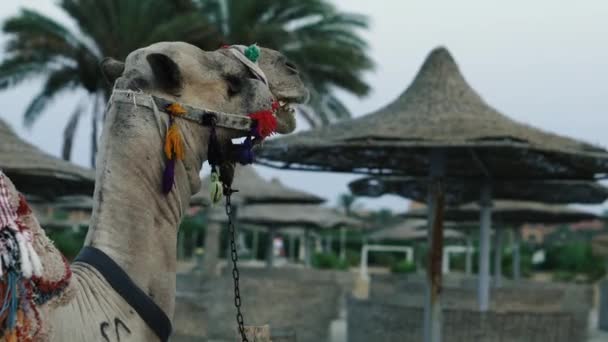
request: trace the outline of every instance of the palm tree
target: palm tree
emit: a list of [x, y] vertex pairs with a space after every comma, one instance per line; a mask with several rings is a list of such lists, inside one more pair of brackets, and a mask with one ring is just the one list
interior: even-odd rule
[[9, 36], [5, 50], [6, 56], [0, 66], [0, 90], [10, 87], [30, 78], [44, 78], [42, 90], [32, 99], [23, 116], [25, 127], [31, 127], [58, 94], [81, 87], [87, 94], [75, 108], [64, 130], [62, 154], [64, 159], [69, 160], [74, 134], [80, 118], [89, 110], [92, 124], [91, 149], [91, 163], [93, 167], [97, 148], [98, 124], [103, 107], [102, 102], [108, 99], [111, 89], [103, 79], [98, 65], [104, 57], [109, 56], [123, 60], [129, 52], [155, 42], [170, 40], [183, 40], [204, 45], [213, 41], [213, 37], [217, 35], [194, 8], [192, 1], [162, 0], [61, 0], [59, 5], [75, 22], [78, 30], [74, 30], [60, 22], [34, 10], [22, 9], [20, 13], [4, 21], [3, 32]]
[[300, 106], [300, 113], [312, 127], [332, 121], [350, 117], [349, 111], [334, 93], [334, 89], [341, 89], [358, 96], [367, 95], [371, 87], [362, 79], [362, 73], [373, 68], [373, 64], [367, 54], [367, 44], [358, 34], [357, 30], [367, 28], [367, 19], [362, 15], [340, 12], [326, 0], [259, 0], [253, 1], [231, 0], [196, 0], [200, 10], [222, 35], [224, 42], [246, 44], [255, 43], [281, 51], [298, 66], [302, 77], [311, 92], [311, 99], [308, 106]]
[[357, 198], [355, 195], [347, 193], [343, 193], [339, 195], [338, 199], [338, 203], [342, 210], [344, 211], [345, 215], [350, 216], [352, 215], [352, 210]]

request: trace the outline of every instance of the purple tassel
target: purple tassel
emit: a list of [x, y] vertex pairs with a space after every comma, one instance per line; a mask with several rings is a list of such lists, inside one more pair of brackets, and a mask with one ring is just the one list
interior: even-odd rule
[[254, 159], [254, 154], [252, 148], [253, 148], [253, 144], [252, 140], [250, 136], [248, 136], [242, 144], [238, 146], [237, 157], [237, 162], [241, 164], [242, 165], [247, 165], [253, 163]]
[[172, 160], [168, 160], [164, 171], [163, 174], [162, 190], [164, 194], [168, 194], [172, 189], [174, 184], [175, 170], [175, 161], [173, 158]]

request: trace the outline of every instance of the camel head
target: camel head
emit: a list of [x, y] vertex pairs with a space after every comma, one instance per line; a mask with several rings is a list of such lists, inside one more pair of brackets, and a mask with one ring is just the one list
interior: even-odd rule
[[[196, 108], [246, 116], [251, 113], [270, 110], [277, 101], [280, 105], [274, 112], [277, 123], [276, 132], [283, 134], [292, 132], [295, 128], [294, 112], [290, 105], [305, 102], [308, 98], [308, 92], [300, 78], [297, 69], [280, 53], [271, 49], [261, 48], [259, 57], [253, 68], [230, 48], [224, 48], [213, 51], [204, 51], [190, 44], [179, 42], [161, 42], [134, 51], [122, 62], [106, 58], [101, 65], [105, 78], [114, 84], [114, 89], [133, 90]], [[151, 125], [150, 115], [137, 110], [137, 113], [116, 113], [107, 117], [105, 126], [110, 133], [103, 136], [100, 158], [104, 158], [104, 145], [114, 140], [124, 149], [129, 147], [125, 140], [133, 142], [133, 135], [140, 135], [139, 144], [150, 146], [162, 146], [156, 127], [156, 137], [151, 135], [155, 130]], [[209, 141], [209, 128], [188, 120], [178, 120], [187, 155], [184, 164], [193, 193], [200, 187], [198, 171], [207, 157], [207, 145]], [[218, 127], [216, 131], [219, 144], [227, 147], [233, 139], [244, 134], [228, 128]], [[143, 158], [141, 152], [133, 153]], [[168, 121], [168, 114], [162, 120]], [[141, 136], [145, 130], [147, 136]], [[130, 133], [126, 128], [132, 128]]]
[[301, 80], [296, 66], [288, 61], [284, 55], [272, 49], [261, 48], [258, 65], [265, 75], [268, 82], [268, 86], [227, 49], [212, 51], [204, 51], [190, 44], [178, 42], [162, 42], [134, 51], [122, 62], [109, 58], [104, 59], [101, 66], [106, 79], [121, 89], [141, 90], [167, 99], [198, 107], [230, 113], [239, 113], [244, 115], [268, 108], [275, 99], [282, 105], [276, 113], [278, 125], [277, 132], [283, 134], [292, 132], [295, 128], [296, 124], [291, 105], [306, 102], [309, 94]]

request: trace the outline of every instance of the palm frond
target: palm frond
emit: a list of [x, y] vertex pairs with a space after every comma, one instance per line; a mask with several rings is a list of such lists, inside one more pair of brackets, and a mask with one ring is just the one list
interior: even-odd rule
[[25, 127], [30, 127], [37, 120], [44, 109], [52, 100], [56, 94], [65, 89], [77, 85], [77, 71], [70, 68], [64, 68], [51, 72], [48, 77], [40, 93], [33, 98], [23, 115], [24, 123]]
[[62, 153], [62, 158], [67, 161], [71, 160], [71, 155], [73, 143], [74, 138], [78, 124], [83, 112], [85, 111], [86, 103], [83, 98], [78, 104], [75, 109], [70, 116], [66, 125], [63, 132]]
[[3, 61], [0, 65], [0, 89], [4, 89], [18, 85], [21, 82], [31, 77], [35, 77], [43, 75], [48, 70], [45, 64], [38, 61], [32, 61], [18, 56]]
[[204, 49], [215, 49], [219, 47], [220, 41], [220, 35], [216, 28], [208, 23], [198, 11], [190, 14], [176, 16], [165, 22], [157, 26], [150, 32], [146, 38], [145, 45], [157, 42], [175, 40], [177, 36], [182, 41], [193, 43]]
[[23, 9], [18, 15], [7, 19], [4, 23], [3, 28], [4, 33], [11, 34], [34, 37], [36, 37], [41, 40], [46, 40], [63, 42], [75, 48], [80, 43], [78, 38], [74, 35], [63, 25], [51, 18], [33, 10]]

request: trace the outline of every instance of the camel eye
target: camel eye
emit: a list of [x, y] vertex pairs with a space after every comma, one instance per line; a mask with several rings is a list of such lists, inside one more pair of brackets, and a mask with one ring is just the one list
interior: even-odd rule
[[227, 88], [227, 93], [229, 97], [231, 97], [237, 94], [242, 90], [243, 86], [243, 82], [241, 78], [234, 76], [226, 76], [225, 79], [227, 83], [228, 87]]

